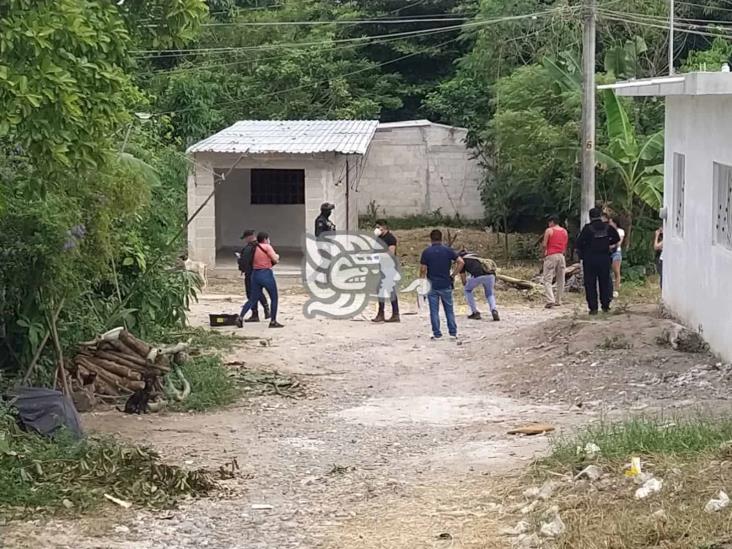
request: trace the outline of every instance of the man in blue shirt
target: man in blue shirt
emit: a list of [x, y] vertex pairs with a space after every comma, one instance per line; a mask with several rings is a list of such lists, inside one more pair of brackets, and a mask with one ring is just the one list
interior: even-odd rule
[[445, 312], [449, 335], [454, 338], [458, 337], [453, 305], [453, 277], [451, 270], [454, 261], [456, 267], [454, 273], [460, 272], [464, 265], [463, 259], [452, 249], [443, 244], [441, 231], [436, 229], [430, 233], [431, 245], [422, 252], [420, 263], [420, 277], [429, 279], [431, 286], [428, 296], [431, 323], [433, 334], [432, 339], [438, 339], [442, 337], [439, 315], [439, 304], [441, 300]]

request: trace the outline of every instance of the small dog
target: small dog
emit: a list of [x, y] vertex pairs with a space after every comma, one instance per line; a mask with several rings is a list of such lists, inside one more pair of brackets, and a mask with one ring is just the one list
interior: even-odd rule
[[144, 380], [145, 383], [144, 388], [137, 391], [130, 396], [126, 402], [124, 410], [117, 408], [118, 411], [130, 414], [145, 414], [150, 411], [149, 402], [151, 398], [155, 379], [154, 377], [145, 377]]
[[207, 266], [205, 263], [193, 261], [189, 259], [185, 259], [184, 263], [184, 267], [187, 271], [196, 273], [201, 278], [202, 282], [202, 289], [206, 289], [207, 285]]

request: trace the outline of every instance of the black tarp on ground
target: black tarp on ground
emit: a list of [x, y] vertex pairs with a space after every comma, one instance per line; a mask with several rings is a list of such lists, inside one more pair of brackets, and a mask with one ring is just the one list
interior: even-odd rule
[[65, 427], [68, 432], [77, 439], [83, 437], [83, 432], [79, 416], [71, 400], [58, 391], [44, 388], [28, 387], [20, 387], [9, 392], [7, 396], [9, 403], [17, 412], [19, 422], [27, 429], [34, 431], [44, 436], [51, 437], [61, 429]]

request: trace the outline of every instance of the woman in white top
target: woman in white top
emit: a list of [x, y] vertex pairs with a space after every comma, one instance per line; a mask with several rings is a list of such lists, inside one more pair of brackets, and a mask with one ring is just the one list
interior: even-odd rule
[[621, 283], [622, 248], [625, 236], [625, 231], [617, 224], [617, 220], [614, 218], [609, 218], [609, 224], [616, 229], [620, 237], [620, 240], [613, 251], [611, 256], [612, 260], [612, 269], [614, 277], [614, 292], [613, 297], [618, 298]]

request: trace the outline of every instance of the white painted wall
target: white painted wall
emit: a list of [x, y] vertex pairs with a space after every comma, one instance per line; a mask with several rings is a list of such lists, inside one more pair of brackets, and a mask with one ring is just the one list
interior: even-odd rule
[[400, 127], [380, 126], [375, 134], [358, 187], [358, 213], [365, 214], [371, 201], [375, 202], [387, 216], [404, 216], [431, 213], [439, 208], [446, 215], [455, 215], [456, 211], [465, 219], [480, 219], [484, 217], [484, 210], [480, 199], [481, 167], [465, 144], [467, 130], [434, 124]]
[[[665, 200], [670, 216], [664, 227], [664, 279], [663, 298], [665, 303], [684, 323], [700, 331], [714, 350], [726, 360], [732, 360], [732, 294], [729, 285], [732, 280], [732, 252], [714, 243], [714, 183], [713, 162], [732, 165], [732, 96], [680, 96], [666, 98]], [[673, 153], [686, 154], [685, 225], [683, 238], [674, 234]]]

